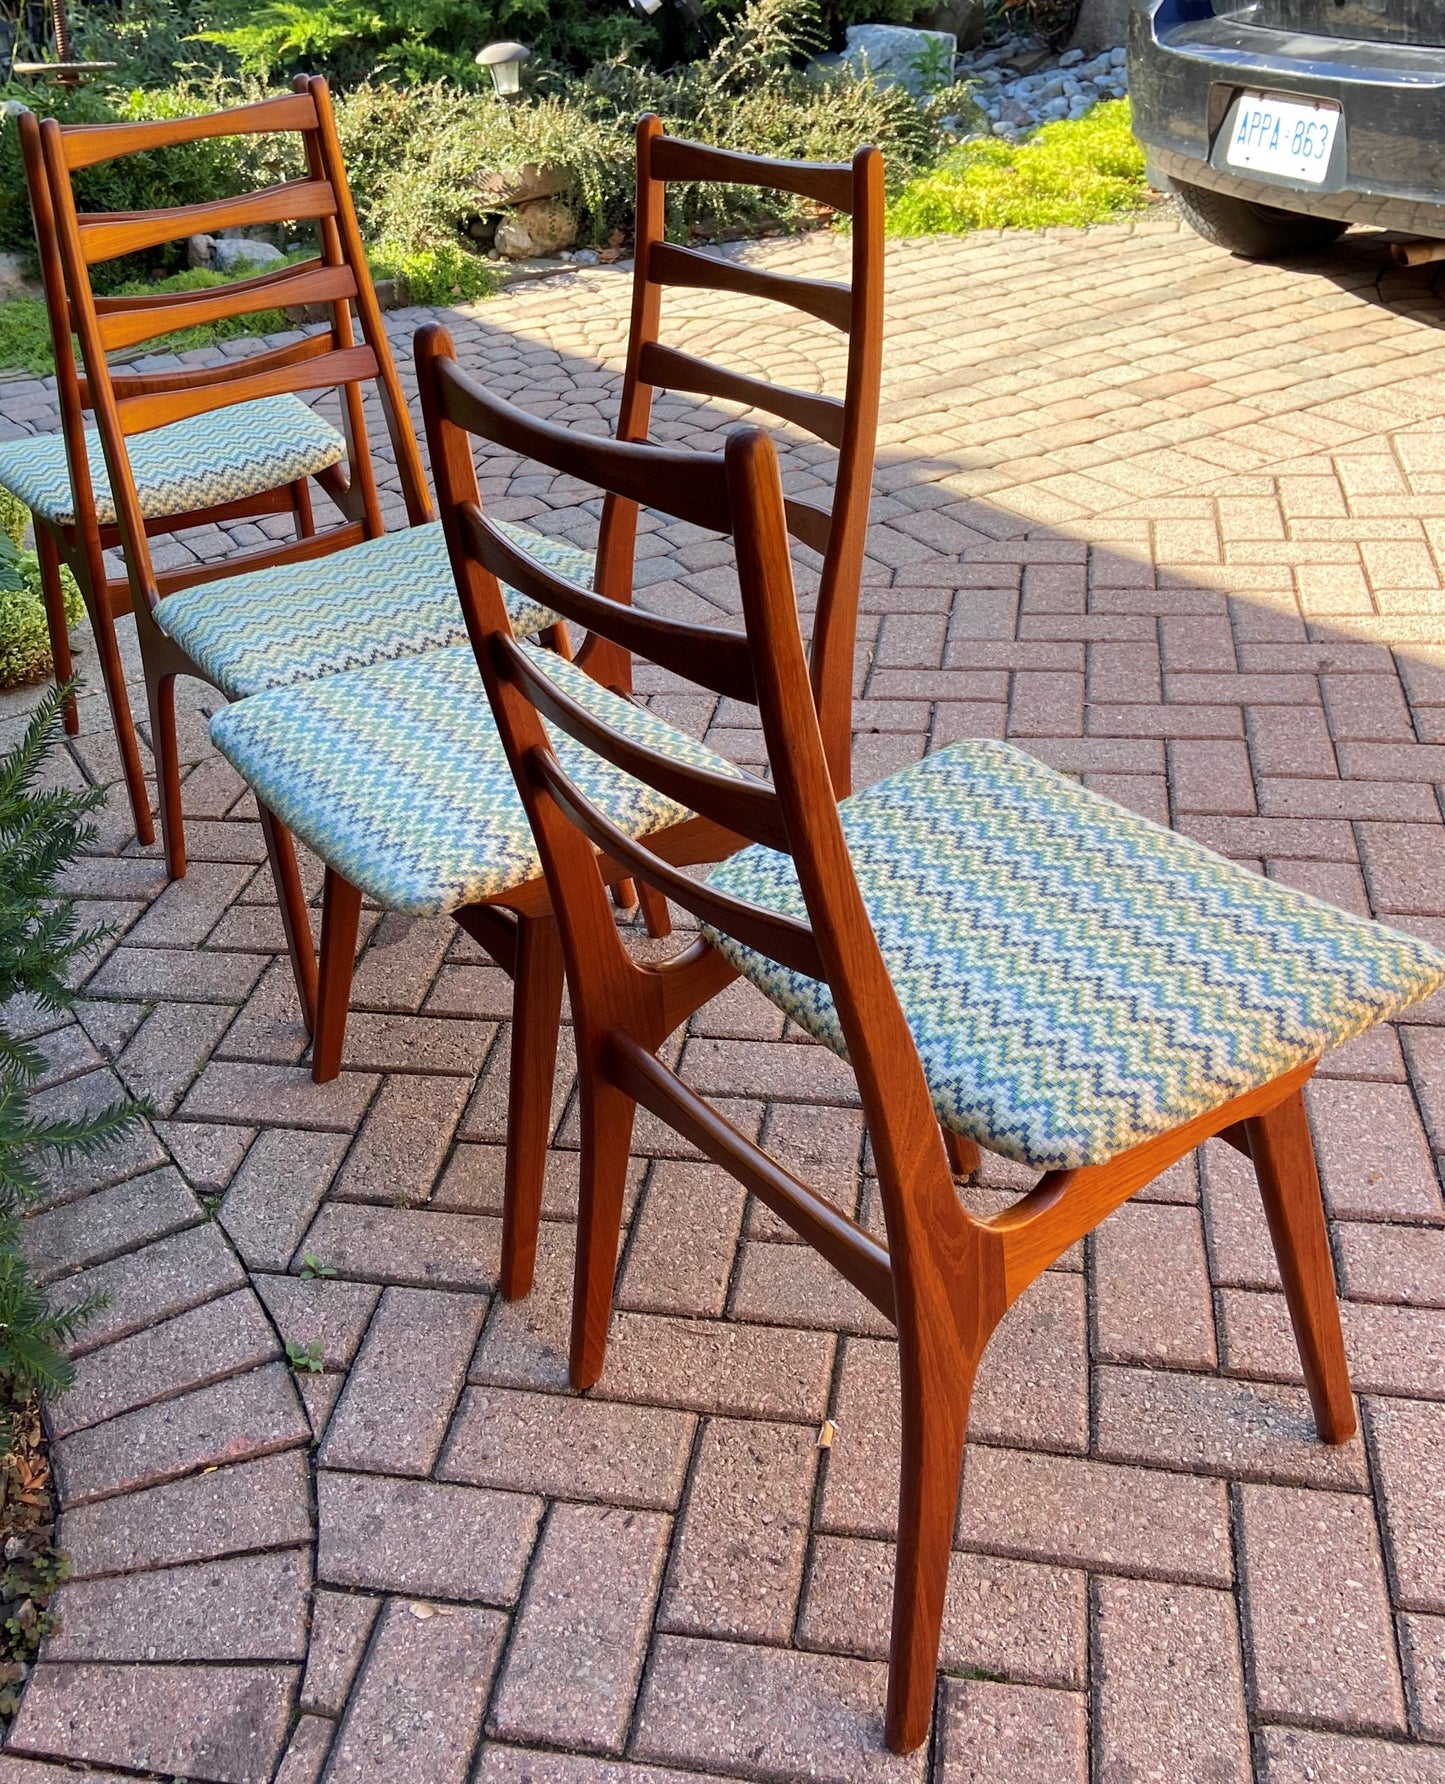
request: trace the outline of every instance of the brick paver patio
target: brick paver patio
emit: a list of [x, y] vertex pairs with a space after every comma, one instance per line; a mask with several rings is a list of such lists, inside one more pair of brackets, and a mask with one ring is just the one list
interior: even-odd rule
[[[123, 932], [90, 972], [76, 1018], [46, 1035], [54, 1109], [141, 1091], [158, 1118], [118, 1155], [65, 1172], [29, 1243], [59, 1295], [111, 1294], [80, 1340], [77, 1386], [53, 1408], [54, 1455], [75, 1577], [0, 1764], [0, 1784], [60, 1784], [65, 1760], [129, 1775], [292, 1784], [678, 1784], [687, 1779], [1339, 1783], [1445, 1781], [1445, 1584], [1445, 1045], [1441, 1002], [1326, 1059], [1311, 1096], [1365, 1436], [1339, 1451], [1315, 1444], [1253, 1181], [1219, 1142], [1172, 1172], [1035, 1285], [992, 1346], [976, 1396], [933, 1744], [904, 1760], [879, 1745], [895, 1477], [891, 1340], [870, 1309], [730, 1182], [643, 1121], [607, 1374], [581, 1399], [564, 1384], [576, 1112], [563, 1082], [537, 1288], [521, 1305], [495, 1298], [508, 986], [446, 922], [376, 921], [358, 973], [344, 1075], [312, 1086], [253, 809], [203, 737], [207, 690], [187, 689], [189, 877], [168, 888], [155, 851], [134, 848], [119, 795], [68, 887]], [[1365, 237], [1324, 266], [1237, 264], [1164, 220], [1132, 229], [895, 245], [878, 491], [858, 653], [858, 775], [864, 781], [962, 734], [1006, 735], [1093, 785], [1291, 883], [1445, 940], [1445, 304]], [[741, 987], [693, 1021], [682, 1067], [768, 1145], [867, 1212], [875, 1206], [848, 1074]], [[452, 319], [464, 357], [504, 394], [583, 426], [611, 417], [629, 300], [627, 278], [607, 268], [528, 287]], [[808, 322], [703, 294], [676, 299], [677, 333], [807, 386], [837, 366], [836, 347]], [[726, 552], [693, 529], [667, 525], [644, 537], [639, 598], [678, 613], [730, 609]], [[589, 494], [497, 455], [484, 468], [496, 511], [590, 539]], [[745, 717], [648, 683], [670, 712], [747, 761], [759, 756]], [[59, 773], [109, 783], [117, 760], [95, 695]], [[660, 431], [688, 441], [718, 433], [730, 415], [666, 400]], [[54, 425], [41, 385], [0, 389], [10, 431]], [[826, 273], [845, 248], [823, 238], [752, 251]], [[1020, 1175], [995, 1163], [967, 1194], [996, 1206]], [[789, 477], [804, 488], [826, 454], [796, 445]], [[321, 1373], [288, 1368], [286, 1342], [323, 1352]], [[11, 737], [32, 698], [0, 702]]]

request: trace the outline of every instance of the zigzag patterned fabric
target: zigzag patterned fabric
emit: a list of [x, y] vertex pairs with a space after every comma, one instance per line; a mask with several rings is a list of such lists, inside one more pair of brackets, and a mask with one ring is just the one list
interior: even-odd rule
[[[434, 522], [389, 533], [319, 559], [265, 569], [217, 582], [196, 585], [164, 598], [159, 611], [164, 629], [232, 700], [465, 641], [466, 631], [442, 526]], [[566, 578], [591, 588], [593, 554], [510, 523], [499, 523], [531, 555]], [[553, 623], [558, 617], [539, 602], [508, 588], [503, 591], [515, 632], [525, 637]]]
[[[221, 710], [211, 721], [210, 738], [280, 821], [329, 865], [388, 910], [437, 915], [523, 884], [541, 874], [540, 860], [472, 652], [461, 648], [434, 651], [243, 700]], [[554, 732], [558, 760], [605, 816], [633, 836], [644, 836], [688, 816], [687, 810]], [[536, 649], [536, 657], [563, 691], [631, 738], [688, 762], [735, 775], [737, 770], [693, 739], [600, 685], [554, 653]]]
[[[858, 883], [943, 1125], [1007, 1157], [1044, 1169], [1098, 1163], [1263, 1084], [1406, 1008], [1445, 984], [1445, 956], [1422, 942], [1265, 879], [1082, 788], [1009, 745], [973, 740], [946, 749], [844, 801], [839, 810]], [[830, 990], [707, 928], [708, 938], [781, 1009], [836, 1053], [847, 1054]], [[806, 915], [791, 858], [755, 845], [713, 869], [708, 884], [754, 904], [800, 917]]]
[[[341, 434], [294, 395], [286, 394], [183, 420], [136, 437], [129, 442], [129, 456], [143, 515], [148, 519], [183, 514], [262, 493], [309, 476], [339, 462], [347, 451]], [[75, 524], [75, 505], [62, 436], [58, 432], [0, 444], [0, 484], [53, 524], [66, 526]], [[97, 524], [114, 524], [117, 514], [97, 430], [87, 429], [87, 450]]]

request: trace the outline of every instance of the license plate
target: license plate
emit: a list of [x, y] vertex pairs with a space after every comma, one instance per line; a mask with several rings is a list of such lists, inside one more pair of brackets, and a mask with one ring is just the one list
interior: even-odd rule
[[1336, 105], [1288, 99], [1262, 93], [1245, 92], [1237, 103], [1225, 158], [1228, 165], [1272, 174], [1317, 185], [1324, 182], [1341, 113]]

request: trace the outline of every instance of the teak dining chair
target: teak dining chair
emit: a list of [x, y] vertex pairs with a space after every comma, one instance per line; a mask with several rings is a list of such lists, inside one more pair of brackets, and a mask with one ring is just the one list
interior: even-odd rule
[[[467, 647], [353, 672], [343, 680], [267, 693], [216, 717], [211, 738], [254, 789], [259, 803], [326, 862], [313, 1076], [323, 1082], [340, 1071], [362, 895], [393, 911], [451, 915], [514, 979], [502, 1284], [509, 1297], [529, 1288], [544, 1171], [562, 995], [562, 956], [534, 848]], [[801, 499], [788, 503], [789, 528], [824, 556], [809, 660], [837, 786], [848, 784], [854, 642], [878, 405], [882, 332], [882, 162], [875, 148], [861, 148], [850, 165], [781, 163], [666, 138], [656, 118], [643, 118], [638, 131], [638, 240], [631, 330], [618, 428], [625, 435], [647, 433], [652, 382], [733, 399], [794, 421], [839, 447], [837, 482], [830, 508]], [[760, 271], [663, 242], [664, 186], [672, 180], [734, 181], [807, 195], [853, 216], [852, 279], [848, 286]], [[843, 396], [790, 391], [657, 344], [664, 283], [771, 298], [829, 322], [848, 335], [846, 381]], [[615, 601], [629, 603], [639, 498], [610, 491], [603, 501], [595, 581]], [[631, 690], [631, 656], [612, 640], [587, 638], [571, 671], [555, 669], [580, 700]], [[733, 845], [732, 838], [669, 807], [664, 853], [680, 863], [710, 862]], [[309, 935], [300, 923], [288, 928], [299, 986], [312, 968]], [[681, 733], [659, 728], [659, 748], [696, 749]], [[653, 933], [664, 933], [666, 902], [657, 898], [647, 913]], [[650, 806], [634, 815], [654, 828]]]
[[[459, 643], [462, 637], [447, 560], [355, 218], [325, 81], [300, 75], [292, 94], [227, 111], [154, 123], [76, 126], [49, 119], [24, 124], [29, 156], [44, 159], [31, 176], [43, 252], [63, 273], [46, 284], [65, 377], [65, 443], [73, 491], [69, 535], [43, 523], [39, 535], [72, 546], [106, 660], [117, 660], [108, 681], [119, 732], [132, 744], [127, 770], [136, 809], [148, 808], [116, 654], [112, 619], [122, 591], [106, 579], [99, 552], [112, 535], [98, 524], [96, 473], [103, 464], [144, 662], [167, 867], [178, 878], [186, 868], [173, 691], [177, 674], [198, 675], [232, 699], [410, 652]], [[155, 570], [149, 536], [178, 522], [149, 512], [152, 484], [211, 489], [215, 475], [246, 477], [268, 434], [299, 411], [326, 450], [315, 479], [340, 512], [337, 523], [317, 531], [300, 495], [301, 537], [175, 574]], [[145, 212], [101, 213], [78, 210], [73, 175], [119, 157], [224, 136], [294, 138], [304, 154], [305, 176], [242, 195]], [[217, 289], [108, 298], [93, 292], [91, 267], [195, 232], [284, 221], [315, 224], [320, 253]], [[309, 303], [328, 307], [330, 323], [302, 339], [215, 366], [144, 374], [111, 369], [108, 354], [188, 325]], [[386, 533], [364, 411], [366, 385], [375, 385], [397, 465], [409, 527]], [[263, 818], [288, 929], [306, 921], [290, 844]], [[340, 391], [341, 435], [310, 414], [298, 392]], [[553, 617], [515, 597], [519, 630], [544, 630]], [[79, 339], [85, 379], [68, 358], [71, 329]], [[95, 411], [95, 436], [80, 428], [82, 405]], [[575, 571], [576, 555], [554, 546], [556, 561]], [[182, 519], [194, 525], [198, 503], [191, 500]]]
[[[522, 416], [466, 378], [436, 332], [420, 341], [423, 398], [437, 491], [478, 664], [533, 832], [563, 940], [581, 1087], [582, 1178], [571, 1352], [573, 1386], [590, 1386], [603, 1368], [630, 1139], [639, 1103], [736, 1176], [897, 1326], [903, 1451], [886, 1739], [901, 1752], [926, 1738], [972, 1385], [984, 1347], [1010, 1304], [1074, 1242], [1206, 1137], [1218, 1135], [1253, 1159], [1320, 1436], [1337, 1444], [1356, 1429], [1327, 1235], [1301, 1090], [1322, 1052], [1445, 985], [1445, 954], [1260, 877], [1083, 789], [1006, 743], [961, 742], [837, 804], [798, 621], [776, 450], [759, 429], [733, 433], [724, 460], [563, 436]], [[853, 1067], [876, 1162], [887, 1244], [761, 1151], [656, 1056], [667, 1037], [738, 972]], [[470, 435], [498, 438], [546, 465], [734, 538], [746, 634], [631, 612], [533, 565], [480, 508]], [[773, 782], [666, 754], [576, 698], [512, 637], [498, 579], [526, 587], [560, 614], [713, 694], [757, 705]], [[610, 817], [588, 784], [605, 766], [750, 842], [699, 883]], [[661, 965], [631, 956], [610, 916], [605, 879], [620, 872], [646, 882], [698, 917], [702, 937]], [[951, 1175], [939, 1125], [1042, 1172], [1035, 1188], [992, 1219], [966, 1211]]]

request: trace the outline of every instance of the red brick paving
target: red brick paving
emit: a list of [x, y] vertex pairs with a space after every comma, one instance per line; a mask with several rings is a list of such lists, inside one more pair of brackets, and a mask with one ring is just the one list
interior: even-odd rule
[[[75, 1579], [0, 1764], [0, 1784], [54, 1784], [67, 1760], [168, 1777], [291, 1784], [681, 1784], [681, 1780], [1174, 1780], [1434, 1784], [1445, 1778], [1445, 999], [1327, 1059], [1310, 1094], [1364, 1428], [1338, 1452], [1314, 1442], [1255, 1188], [1241, 1159], [1213, 1143], [1048, 1272], [1006, 1323], [979, 1379], [931, 1745], [904, 1761], [879, 1746], [897, 1447], [891, 1342], [870, 1310], [676, 1138], [641, 1120], [608, 1371], [586, 1398], [564, 1390], [576, 1118], [564, 1063], [536, 1289], [525, 1304], [495, 1300], [507, 985], [448, 924], [381, 918], [359, 967], [346, 1073], [312, 1086], [253, 813], [239, 781], [204, 746], [205, 689], [184, 692], [191, 873], [171, 888], [114, 801], [67, 887], [124, 933], [90, 969], [76, 1019], [43, 1035], [54, 1109], [109, 1099], [118, 1080], [154, 1099], [158, 1120], [114, 1156], [62, 1172], [29, 1240], [59, 1294], [111, 1293], [79, 1341], [79, 1383], [52, 1421]], [[887, 370], [858, 656], [857, 768], [864, 781], [962, 735], [1010, 736], [1057, 766], [1281, 879], [1445, 940], [1445, 302], [1363, 237], [1320, 266], [1235, 263], [1164, 221], [1136, 227], [892, 246]], [[739, 987], [694, 1020], [682, 1067], [784, 1158], [877, 1220], [848, 1074]], [[627, 315], [626, 279], [606, 269], [525, 288], [451, 319], [463, 357], [501, 392], [586, 429], [610, 424]], [[804, 321], [697, 293], [673, 299], [674, 332], [806, 387], [838, 370], [838, 345]], [[709, 616], [734, 603], [726, 555], [693, 528], [656, 524], [640, 540], [641, 604]], [[481, 470], [494, 511], [590, 542], [597, 506], [586, 491], [491, 452]], [[751, 718], [649, 677], [656, 704], [749, 761], [759, 753]], [[56, 777], [109, 783], [116, 757], [93, 691]], [[659, 437], [714, 445], [731, 414], [663, 397]], [[0, 388], [0, 429], [54, 425], [49, 392], [22, 382]], [[844, 250], [824, 237], [752, 250], [826, 275]], [[993, 1160], [969, 1195], [993, 1208], [1027, 1179]], [[789, 484], [816, 485], [824, 454], [795, 442]], [[286, 1371], [285, 1342], [320, 1345], [322, 1373]], [[0, 734], [14, 735], [32, 696], [0, 701]], [[205, 556], [231, 548], [217, 528], [190, 541]], [[805, 607], [817, 561], [798, 551]]]

